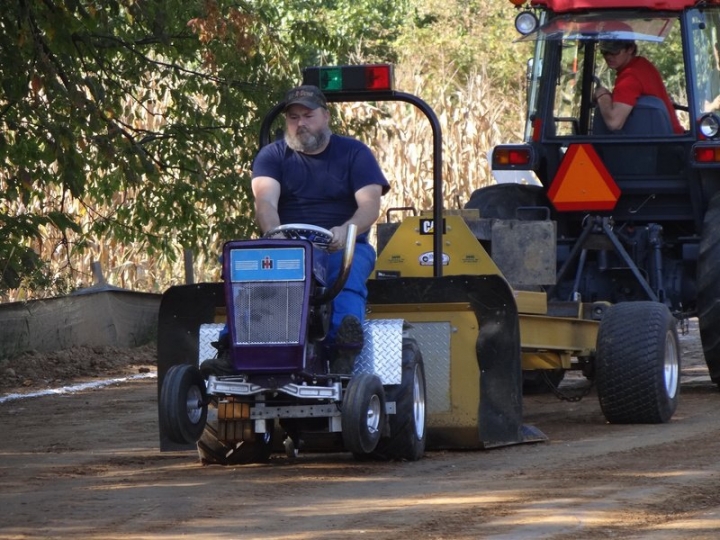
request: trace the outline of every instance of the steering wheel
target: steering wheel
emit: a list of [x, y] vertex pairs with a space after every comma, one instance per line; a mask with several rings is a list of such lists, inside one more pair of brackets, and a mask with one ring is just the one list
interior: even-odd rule
[[309, 224], [297, 224], [291, 224], [281, 225], [270, 230], [264, 234], [263, 238], [274, 239], [301, 239], [308, 240], [319, 247], [325, 247], [332, 241], [333, 235], [329, 230], [321, 227]]

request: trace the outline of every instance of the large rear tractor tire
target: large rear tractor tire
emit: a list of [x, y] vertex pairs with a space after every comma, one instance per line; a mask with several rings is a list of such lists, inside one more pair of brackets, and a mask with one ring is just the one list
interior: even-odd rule
[[715, 384], [720, 385], [720, 191], [711, 198], [707, 212], [704, 218], [703, 231], [701, 237], [697, 273], [698, 290], [697, 295], [697, 306], [699, 329], [705, 359], [711, 379]]
[[508, 183], [485, 186], [474, 191], [465, 206], [466, 209], [478, 209], [481, 218], [516, 219], [518, 208], [527, 207], [537, 207], [548, 206], [548, 202], [543, 190], [542, 186]]
[[385, 423], [385, 398], [384, 389], [378, 376], [368, 373], [361, 373], [354, 376], [348, 384], [342, 403], [342, 437], [345, 449], [360, 457], [371, 453], [376, 448], [381, 436]]
[[421, 459], [424, 454], [426, 443], [426, 422], [427, 418], [426, 403], [426, 386], [424, 368], [421, 352], [415, 340], [407, 338], [403, 340], [402, 357], [402, 379], [399, 385], [386, 386], [385, 390], [387, 402], [395, 402], [395, 414], [389, 415], [388, 420], [390, 436], [386, 438], [381, 438], [373, 454], [374, 458], [382, 460], [398, 460], [415, 461]]
[[160, 429], [172, 442], [180, 444], [193, 444], [200, 438], [207, 420], [207, 396], [205, 382], [197, 366], [186, 364], [179, 364], [171, 367], [165, 375], [160, 393], [159, 404], [159, 415]]
[[680, 388], [680, 352], [675, 319], [663, 303], [641, 301], [620, 303], [612, 306], [605, 312], [601, 321], [597, 339], [596, 382], [601, 409], [608, 422], [621, 424], [640, 423], [664, 423], [669, 421], [676, 410]]
[[[258, 433], [254, 432], [254, 422], [250, 420], [240, 421], [242, 426], [242, 435], [239, 440], [225, 441], [220, 439], [218, 433], [218, 421], [214, 419], [208, 422], [197, 444], [198, 453], [202, 463], [206, 465], [216, 464], [223, 465], [239, 465], [255, 463], [262, 463], [268, 461], [273, 449], [274, 422], [266, 419], [266, 433]], [[216, 401], [211, 406], [216, 410]], [[216, 417], [213, 413], [211, 416]]]

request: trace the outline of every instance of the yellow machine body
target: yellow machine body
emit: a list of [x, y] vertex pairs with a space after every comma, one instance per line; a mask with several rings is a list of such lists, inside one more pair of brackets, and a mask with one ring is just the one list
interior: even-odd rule
[[543, 434], [522, 424], [522, 370], [571, 369], [573, 356], [593, 355], [599, 322], [589, 318], [580, 304], [564, 316], [549, 315], [545, 292], [514, 290], [469, 226], [474, 216], [444, 215], [442, 240], [443, 256], [443, 277], [433, 277], [433, 219], [420, 216], [407, 217], [400, 225], [391, 225], [392, 235], [383, 243], [369, 287], [368, 318], [401, 318], [409, 322], [408, 335], [417, 341], [423, 356], [426, 374], [429, 446], [439, 448], [483, 448], [544, 440]]

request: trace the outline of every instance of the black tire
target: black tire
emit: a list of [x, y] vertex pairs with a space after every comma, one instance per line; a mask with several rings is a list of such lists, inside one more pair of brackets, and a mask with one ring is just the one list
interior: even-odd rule
[[207, 396], [205, 382], [198, 368], [194, 365], [183, 364], [172, 366], [165, 375], [161, 389], [159, 403], [159, 420], [161, 429], [171, 441], [180, 444], [192, 444], [198, 441], [201, 436], [207, 420]]
[[421, 459], [424, 454], [426, 443], [426, 423], [427, 419], [426, 402], [426, 385], [423, 360], [420, 350], [415, 340], [407, 338], [403, 340], [402, 359], [402, 375], [401, 384], [385, 387], [386, 398], [387, 402], [395, 402], [395, 414], [388, 415], [388, 420], [390, 436], [379, 440], [378, 444], [373, 454], [374, 458], [382, 460], [398, 460], [415, 461]]
[[479, 210], [481, 218], [512, 219], [517, 219], [517, 209], [521, 207], [538, 207], [549, 206], [542, 186], [508, 183], [503, 184], [496, 184], [480, 188], [474, 191], [465, 206], [466, 209], [475, 209]]
[[622, 303], [611, 306], [605, 313], [601, 321], [597, 339], [596, 374], [597, 391], [603, 413], [609, 423], [663, 423], [669, 421], [676, 409], [680, 390], [680, 351], [675, 320], [666, 306], [660, 303], [643, 301]]
[[699, 329], [705, 360], [708, 367], [710, 378], [715, 384], [720, 385], [720, 193], [716, 193], [711, 199], [706, 213], [704, 217], [703, 230], [701, 237], [697, 273], [698, 290], [697, 295], [697, 308]]
[[274, 433], [274, 422], [266, 419], [266, 433], [254, 433], [254, 421], [243, 421], [243, 430], [242, 440], [224, 441], [218, 438], [217, 421], [208, 422], [202, 435], [197, 443], [198, 454], [201, 462], [206, 465], [216, 464], [225, 466], [267, 462], [272, 454]]
[[376, 448], [381, 436], [385, 422], [385, 398], [384, 389], [378, 376], [368, 373], [361, 373], [354, 376], [348, 383], [342, 403], [342, 437], [345, 449], [358, 456], [371, 453]]

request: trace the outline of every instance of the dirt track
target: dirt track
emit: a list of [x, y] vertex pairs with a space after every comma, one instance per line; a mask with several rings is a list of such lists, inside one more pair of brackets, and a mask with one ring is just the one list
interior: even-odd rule
[[293, 463], [283, 456], [274, 457], [269, 464], [227, 468], [200, 465], [193, 453], [160, 454], [158, 448], [155, 380], [138, 380], [78, 393], [0, 402], [0, 538], [145, 539], [175, 538], [312, 539], [363, 538], [403, 540], [446, 539], [716, 539], [720, 533], [720, 392], [709, 380], [699, 355], [696, 335], [683, 338], [684, 364], [680, 405], [670, 424], [662, 425], [620, 426], [605, 424], [594, 393], [577, 403], [561, 402], [551, 395], [525, 397], [525, 420], [548, 434], [550, 442], [479, 452], [429, 452], [424, 460], [413, 463], [358, 463], [346, 454], [305, 454]]

